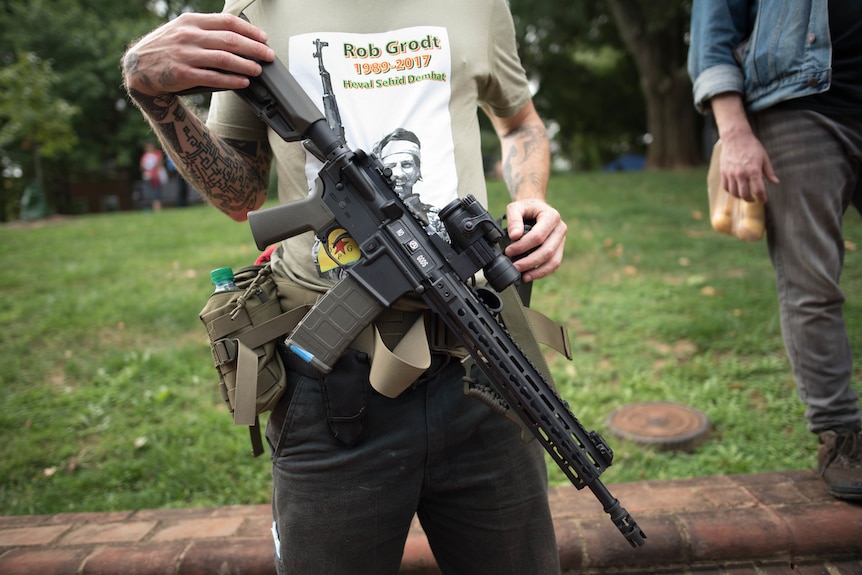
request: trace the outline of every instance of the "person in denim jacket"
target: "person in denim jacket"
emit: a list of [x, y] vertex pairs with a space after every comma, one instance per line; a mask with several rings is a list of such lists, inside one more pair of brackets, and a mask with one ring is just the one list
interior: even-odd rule
[[853, 372], [851, 349], [842, 313], [845, 296], [838, 284], [844, 261], [843, 216], [850, 204], [862, 205], [862, 3], [845, 0], [693, 0], [688, 61], [695, 106], [702, 113], [713, 113], [722, 143], [721, 181], [728, 193], [745, 200], [765, 202], [768, 251], [774, 267], [783, 339], [810, 431], [819, 436], [818, 465], [828, 489], [837, 498], [862, 500], [862, 437], [858, 397], [851, 384]]

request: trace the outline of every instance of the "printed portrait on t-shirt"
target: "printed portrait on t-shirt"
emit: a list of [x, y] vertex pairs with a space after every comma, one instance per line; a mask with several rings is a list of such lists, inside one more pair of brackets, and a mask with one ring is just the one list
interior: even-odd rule
[[[405, 28], [383, 33], [363, 34], [317, 32], [290, 37], [288, 69], [318, 106], [332, 129], [342, 135], [350, 148], [365, 150], [377, 156], [391, 171], [395, 190], [425, 225], [428, 232], [446, 234], [437, 214], [441, 208], [457, 197], [458, 186], [449, 112], [451, 63], [450, 46], [445, 28], [425, 26]], [[324, 242], [316, 241], [311, 255], [322, 277], [338, 278], [343, 273], [342, 267], [358, 260], [359, 252], [355, 242], [341, 230], [332, 230]], [[306, 161], [306, 174], [311, 187], [321, 167], [320, 162], [309, 152]]]

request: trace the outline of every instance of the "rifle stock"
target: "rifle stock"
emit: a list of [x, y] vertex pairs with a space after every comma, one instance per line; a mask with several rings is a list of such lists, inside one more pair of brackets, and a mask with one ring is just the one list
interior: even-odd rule
[[[471, 355], [476, 366], [483, 371], [507, 407], [535, 437], [576, 488], [589, 487], [617, 527], [634, 548], [644, 544], [645, 534], [598, 478], [612, 462], [612, 450], [596, 431], [587, 431], [512, 338], [498, 318], [466, 283], [480, 269], [484, 269], [491, 285], [500, 292], [518, 275], [496, 243], [501, 231], [472, 196], [453, 202], [440, 212], [454, 245], [425, 230], [419, 219], [392, 189], [389, 173], [377, 159], [360, 150], [350, 150], [279, 61], [263, 65], [263, 73], [239, 94], [278, 134], [293, 142], [307, 137], [325, 160], [313, 192], [306, 199], [249, 214], [249, 223], [259, 249], [312, 228], [322, 237], [333, 224], [345, 229], [359, 245], [362, 257], [346, 269], [347, 280], [335, 285], [340, 295], [326, 293], [307, 317], [288, 338], [288, 342], [303, 341], [305, 346], [324, 352], [316, 353], [301, 346], [300, 356], [325, 372], [355, 335], [381, 310], [409, 293], [418, 294], [433, 313], [437, 314]], [[339, 335], [334, 346], [317, 326], [336, 297], [343, 298], [346, 286], [363, 292], [359, 298], [365, 309], [350, 330]]]

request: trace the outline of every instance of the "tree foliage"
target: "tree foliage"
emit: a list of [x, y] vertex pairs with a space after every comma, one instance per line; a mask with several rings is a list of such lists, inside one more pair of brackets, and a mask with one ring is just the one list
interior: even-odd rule
[[41, 190], [44, 186], [41, 167], [41, 157], [52, 157], [59, 153], [71, 150], [77, 142], [77, 136], [72, 129], [72, 122], [79, 109], [54, 94], [58, 80], [49, 63], [41, 60], [33, 53], [20, 53], [17, 61], [6, 67], [0, 69], [0, 151], [15, 144], [32, 151], [34, 174]]
[[567, 3], [565, 9], [551, 0], [511, 0], [522, 61], [537, 88], [534, 101], [540, 114], [547, 121], [558, 128], [554, 138], [558, 153], [579, 169], [594, 169], [621, 153], [632, 151], [641, 152], [641, 141], [646, 128], [641, 95], [633, 62], [624, 49], [602, 1], [575, 1]]
[[685, 39], [690, 11], [690, 0], [571, 0], [563, 7], [552, 0], [511, 0], [522, 60], [539, 87], [534, 99], [542, 116], [558, 125], [557, 143], [562, 153], [581, 169], [595, 168], [623, 152], [646, 153], [651, 167], [677, 167], [698, 162], [689, 155], [695, 149], [694, 114], [685, 67], [686, 48]]
[[127, 148], [131, 143], [128, 138], [141, 132], [133, 126], [140, 123], [125, 115], [122, 103], [124, 99], [118, 65], [124, 42], [159, 22], [142, 3], [96, 0], [84, 3], [76, 0], [10, 0], [5, 3], [5, 12], [0, 33], [0, 53], [6, 63], [25, 50], [50, 63], [59, 79], [57, 90], [58, 96], [77, 105], [81, 112], [73, 124], [81, 143], [63, 159], [61, 167], [69, 177], [79, 177], [123, 165], [124, 157], [116, 158], [116, 152]]
[[[524, 65], [536, 87], [536, 107], [553, 128], [557, 156], [582, 169], [596, 168], [623, 152], [647, 153], [653, 167], [688, 165], [697, 146], [687, 119], [693, 114], [684, 68], [684, 41], [690, 0], [571, 0], [563, 6], [552, 0], [510, 0]], [[58, 212], [66, 210], [62, 190], [69, 182], [105, 179], [137, 179], [137, 162], [143, 142], [151, 137], [148, 125], [128, 101], [122, 85], [120, 58], [130, 42], [186, 10], [220, 11], [224, 0], [0, 0], [0, 69], [20, 64], [23, 54], [31, 54], [49, 66], [56, 78], [50, 97], [73, 106], [78, 112], [66, 119], [77, 138], [75, 146], [61, 148], [44, 162], [46, 189]], [[23, 140], [5, 143], [0, 155], [3, 165], [20, 165], [26, 177], [3, 180], [2, 192], [32, 177], [31, 150], [23, 148]], [[58, 121], [61, 113], [40, 104], [42, 113]], [[651, 136], [652, 144], [644, 145], [645, 135]]]
[[71, 121], [78, 112], [77, 108], [54, 94], [58, 79], [48, 62], [42, 61], [33, 53], [21, 53], [16, 62], [0, 70], [0, 148], [6, 148], [17, 142], [26, 146], [38, 146], [43, 156], [50, 157], [60, 152], [69, 151], [78, 139], [71, 126]]
[[[224, 3], [220, 0], [196, 0], [167, 2], [98, 0], [0, 0], [0, 67], [7, 67], [18, 61], [21, 54], [32, 54], [50, 65], [57, 79], [53, 94], [61, 100], [72, 104], [80, 111], [72, 119], [72, 128], [77, 137], [77, 145], [45, 162], [47, 190], [60, 212], [69, 209], [58, 190], [70, 181], [137, 177], [137, 160], [143, 143], [148, 137], [149, 128], [138, 112], [129, 105], [124, 91], [119, 64], [121, 56], [129, 43], [185, 9], [219, 10]], [[8, 159], [21, 165], [27, 174], [26, 150], [11, 147], [3, 150]]]

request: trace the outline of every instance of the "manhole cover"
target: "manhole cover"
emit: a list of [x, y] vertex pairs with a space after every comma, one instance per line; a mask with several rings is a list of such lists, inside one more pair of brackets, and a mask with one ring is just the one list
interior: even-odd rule
[[625, 406], [611, 413], [609, 420], [610, 429], [617, 436], [637, 443], [650, 445], [662, 450], [670, 450], [691, 451], [701, 444], [708, 438], [711, 426], [707, 417], [700, 411], [681, 404], [670, 402], [646, 402]]

